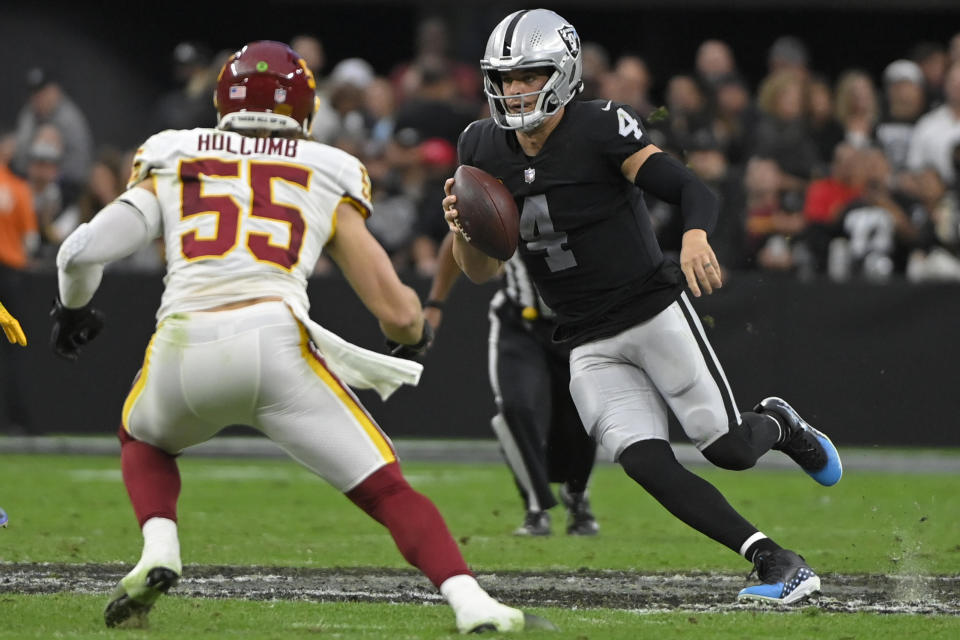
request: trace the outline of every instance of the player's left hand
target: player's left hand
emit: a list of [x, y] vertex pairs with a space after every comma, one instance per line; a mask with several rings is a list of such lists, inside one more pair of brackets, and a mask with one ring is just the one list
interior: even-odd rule
[[444, 188], [445, 196], [441, 202], [444, 213], [444, 217], [450, 230], [456, 235], [460, 235], [462, 231], [458, 221], [458, 212], [455, 206], [457, 198], [452, 193], [452, 187], [455, 182], [453, 178], [448, 178], [444, 184]]
[[422, 335], [420, 341], [414, 344], [403, 344], [389, 339], [385, 340], [391, 356], [405, 359], [414, 360], [422, 358], [431, 346], [434, 338], [434, 332], [429, 322], [424, 320], [423, 324]]
[[695, 297], [701, 297], [701, 289], [708, 294], [712, 294], [714, 289], [722, 287], [721, 269], [717, 259], [707, 239], [706, 232], [701, 229], [690, 229], [683, 234], [680, 256], [680, 265], [687, 281], [688, 286]]
[[92, 308], [88, 305], [77, 309], [71, 309], [63, 306], [58, 297], [55, 301], [50, 314], [53, 319], [53, 325], [50, 341], [51, 348], [58, 356], [74, 362], [78, 357], [80, 348], [98, 336], [104, 325], [105, 317], [101, 311]]
[[7, 309], [0, 302], [0, 325], [10, 343], [17, 344], [23, 346], [27, 346], [27, 340], [19, 321], [9, 313]]

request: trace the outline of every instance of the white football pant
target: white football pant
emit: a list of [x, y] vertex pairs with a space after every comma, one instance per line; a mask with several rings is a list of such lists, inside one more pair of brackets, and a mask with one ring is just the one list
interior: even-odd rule
[[305, 330], [283, 302], [265, 302], [228, 311], [177, 313], [163, 319], [147, 348], [144, 364], [123, 406], [123, 425], [132, 436], [173, 454], [206, 440], [228, 425], [245, 424], [261, 431], [293, 457], [341, 491], [348, 492], [377, 469], [397, 459], [392, 444], [350, 390], [330, 372], [310, 342]]

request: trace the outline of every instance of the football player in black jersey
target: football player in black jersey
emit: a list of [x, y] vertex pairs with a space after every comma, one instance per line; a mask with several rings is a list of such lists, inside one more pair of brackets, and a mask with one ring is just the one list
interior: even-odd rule
[[[544, 536], [552, 533], [549, 509], [557, 505], [550, 483], [561, 483], [558, 495], [568, 512], [566, 532], [571, 535], [594, 535], [600, 530], [590, 507], [587, 486], [595, 461], [596, 445], [584, 428], [569, 393], [569, 346], [551, 340], [556, 326], [554, 313], [541, 299], [520, 257], [516, 255], [504, 265], [502, 286], [491, 301], [489, 311], [490, 326], [488, 372], [498, 411], [490, 422], [519, 491], [526, 511], [523, 522], [513, 533], [519, 536]], [[452, 253], [454, 235], [447, 235], [438, 252], [438, 266], [424, 310], [425, 319], [437, 330], [442, 320], [442, 307], [460, 273]]]
[[[667, 411], [672, 409], [684, 431], [708, 461], [724, 469], [744, 470], [771, 448], [783, 451], [820, 484], [834, 485], [843, 473], [838, 454], [830, 439], [809, 425], [782, 398], [765, 398], [752, 411], [740, 412], [722, 369], [684, 289], [685, 284], [696, 298], [722, 286], [719, 267], [707, 237], [716, 223], [717, 199], [689, 169], [650, 143], [639, 117], [629, 106], [604, 100], [572, 101], [581, 86], [580, 40], [574, 27], [550, 10], [520, 10], [506, 17], [491, 33], [480, 65], [492, 117], [471, 124], [459, 138], [459, 162], [481, 168], [502, 180], [515, 198], [521, 211], [518, 252], [546, 304], [558, 315], [555, 339], [570, 345], [571, 393], [583, 423], [599, 445], [613, 454], [628, 474], [679, 519], [753, 562], [761, 583], [743, 589], [738, 598], [792, 603], [820, 589], [820, 579], [798, 554], [784, 549], [738, 514], [714, 487], [679, 464], [668, 441]], [[642, 200], [642, 190], [680, 207], [684, 222], [679, 266], [663, 258]], [[451, 178], [442, 203], [454, 239], [453, 254], [464, 273], [475, 282], [487, 281], [499, 272], [503, 264], [475, 249], [457, 232], [456, 198], [450, 194]]]

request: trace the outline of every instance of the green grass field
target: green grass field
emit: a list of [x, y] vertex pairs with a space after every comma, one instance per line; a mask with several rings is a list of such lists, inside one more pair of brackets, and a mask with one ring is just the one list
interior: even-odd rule
[[[773, 471], [727, 472], [703, 468], [696, 471], [717, 485], [735, 507], [781, 544], [798, 550], [823, 577], [826, 593], [831, 574], [876, 574], [884, 576], [955, 576], [960, 573], [960, 501], [956, 474], [890, 474], [849, 472], [837, 487], [821, 488], [799, 472]], [[404, 466], [412, 485], [436, 501], [471, 566], [478, 571], [576, 571], [581, 568], [631, 571], [637, 574], [699, 572], [746, 575], [750, 568], [743, 559], [676, 521], [613, 465], [599, 465], [592, 486], [594, 508], [602, 529], [596, 539], [570, 538], [561, 534], [544, 539], [520, 539], [509, 535], [522, 516], [508, 471], [501, 465], [409, 464]], [[406, 568], [387, 533], [334, 490], [290, 461], [186, 458], [181, 459], [183, 489], [180, 505], [181, 545], [188, 578], [191, 565]], [[0, 563], [135, 563], [140, 551], [140, 537], [121, 482], [118, 458], [0, 455], [0, 504], [10, 516], [10, 528], [0, 530]], [[561, 625], [561, 633], [530, 632], [523, 637], [582, 638], [795, 638], [960, 637], [960, 616], [829, 613], [812, 606], [783, 610], [641, 612], [590, 608], [532, 608]], [[453, 633], [453, 616], [446, 606], [411, 604], [269, 601], [168, 597], [156, 607], [149, 632], [122, 632], [125, 637], [238, 637], [437, 638]], [[76, 593], [33, 595], [12, 592], [0, 577], [0, 638], [100, 638], [119, 633], [102, 628], [101, 610], [106, 594]], [[563, 514], [554, 510], [555, 531], [562, 532]]]

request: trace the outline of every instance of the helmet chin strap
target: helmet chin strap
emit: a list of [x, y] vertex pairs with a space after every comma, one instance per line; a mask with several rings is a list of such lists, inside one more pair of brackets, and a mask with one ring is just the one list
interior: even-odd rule
[[[524, 112], [516, 114], [505, 114], [505, 119], [508, 123], [513, 119], [514, 129], [527, 133], [534, 131], [543, 125], [544, 121], [549, 117], [555, 114], [559, 109], [559, 101], [556, 96], [555, 91], [551, 89], [539, 95], [535, 108], [529, 114]], [[547, 107], [551, 104], [555, 107], [550, 113]]]
[[[556, 91], [556, 84], [560, 78], [560, 71], [556, 69], [541, 89], [537, 91], [511, 96], [506, 96], [502, 94], [495, 80], [486, 74], [484, 78], [485, 84], [484, 91], [487, 95], [492, 110], [500, 111], [493, 116], [499, 127], [509, 130], [517, 130], [527, 133], [534, 131], [542, 125], [545, 119], [555, 114], [563, 105]], [[532, 111], [528, 112], [511, 113], [506, 104], [507, 99], [524, 98], [534, 94], [538, 95], [536, 105]]]

